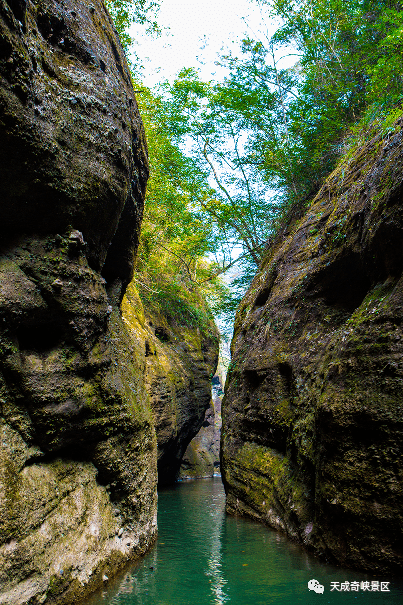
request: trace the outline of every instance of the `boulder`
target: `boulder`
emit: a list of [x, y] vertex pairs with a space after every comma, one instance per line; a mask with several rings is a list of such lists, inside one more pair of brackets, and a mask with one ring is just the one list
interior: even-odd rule
[[202, 426], [199, 431], [189, 444], [182, 459], [179, 478], [183, 480], [201, 478], [209, 478], [219, 475], [220, 469], [220, 440], [222, 420], [221, 419], [221, 407], [223, 391], [223, 377], [226, 371], [220, 355], [216, 373], [213, 377], [212, 382], [212, 399], [209, 407], [206, 412]]

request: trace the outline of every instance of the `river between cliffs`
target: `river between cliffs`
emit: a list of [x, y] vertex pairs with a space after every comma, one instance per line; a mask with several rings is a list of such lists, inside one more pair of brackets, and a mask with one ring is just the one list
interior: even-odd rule
[[[344, 570], [320, 563], [280, 534], [248, 520], [225, 516], [225, 497], [221, 479], [215, 478], [176, 484], [174, 488], [159, 493], [159, 539], [152, 551], [87, 601], [86, 605], [247, 605], [266, 605], [274, 603], [283, 605], [340, 604], [358, 603], [362, 605], [382, 604], [397, 605], [403, 603], [403, 584], [388, 577], [371, 577], [359, 572]], [[324, 593], [309, 591], [307, 582], [316, 579], [324, 588]]]

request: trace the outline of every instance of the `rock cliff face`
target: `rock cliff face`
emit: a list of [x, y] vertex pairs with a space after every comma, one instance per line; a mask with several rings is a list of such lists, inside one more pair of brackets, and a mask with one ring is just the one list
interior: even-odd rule
[[223, 404], [222, 467], [227, 495], [227, 507], [230, 512], [249, 515], [277, 528], [333, 562], [375, 572], [402, 569], [403, 489], [402, 430], [403, 375], [401, 326], [403, 314], [403, 223], [402, 202], [403, 180], [403, 146], [402, 119], [385, 136], [375, 135], [340, 164], [308, 208], [304, 216], [284, 229], [270, 246], [265, 259], [239, 309], [232, 347], [233, 359]]
[[223, 386], [220, 374], [222, 369], [221, 360], [220, 358], [217, 371], [212, 381], [212, 398], [211, 403], [205, 414], [204, 420], [200, 430], [189, 444], [182, 459], [179, 478], [182, 480], [200, 478], [208, 478], [219, 474], [220, 456], [220, 440], [222, 420], [221, 419], [221, 406], [223, 391]]
[[136, 349], [122, 321], [118, 307], [131, 276], [143, 205], [143, 197], [148, 171], [144, 135], [123, 53], [102, 1], [69, 0], [0, 0], [0, 141], [0, 563], [0, 604], [75, 603], [129, 558], [145, 551], [156, 536], [156, 438], [144, 383], [144, 350]]
[[215, 407], [215, 402], [212, 401], [210, 407], [207, 409], [202, 426], [197, 434], [189, 444], [182, 458], [179, 476], [181, 480], [212, 477], [219, 472], [220, 434], [220, 428], [218, 424], [218, 411]]
[[218, 352], [218, 336], [217, 329], [212, 321], [206, 326], [197, 327], [169, 320], [161, 312], [157, 312], [150, 307], [144, 311], [134, 283], [127, 290], [122, 307], [124, 319], [134, 342], [140, 343], [144, 348], [146, 368], [146, 387], [151, 403], [158, 441], [158, 476], [160, 485], [172, 484], [178, 477], [182, 458], [190, 442], [200, 430], [205, 420], [205, 414], [211, 403], [211, 380], [217, 366]]

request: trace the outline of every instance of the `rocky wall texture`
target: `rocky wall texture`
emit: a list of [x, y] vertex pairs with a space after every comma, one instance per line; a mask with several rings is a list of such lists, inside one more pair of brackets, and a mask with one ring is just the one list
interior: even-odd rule
[[157, 435], [158, 449], [158, 469], [159, 485], [172, 484], [178, 477], [183, 456], [189, 444], [203, 426], [206, 411], [211, 405], [211, 381], [217, 365], [219, 342], [217, 329], [212, 319], [208, 325], [198, 327], [184, 322], [168, 320], [166, 316], [150, 307], [143, 309], [134, 281], [128, 288], [122, 306], [124, 319], [134, 342], [143, 343], [146, 369], [145, 378], [147, 391], [150, 398]]
[[103, 583], [118, 567], [148, 549], [156, 534], [156, 438], [144, 382], [144, 353], [129, 338], [118, 307], [132, 274], [148, 173], [145, 139], [126, 63], [118, 38], [102, 1], [67, 0], [0, 0], [0, 403], [0, 603], [5, 605], [68, 604], [81, 601], [83, 596]]
[[223, 391], [223, 385], [221, 379], [221, 359], [219, 359], [217, 371], [212, 380], [212, 398], [211, 403], [205, 414], [204, 420], [202, 426], [199, 431], [189, 444], [183, 456], [181, 464], [179, 478], [183, 480], [201, 478], [210, 478], [220, 473], [220, 441], [222, 420], [221, 419], [221, 406]]
[[401, 119], [385, 135], [372, 133], [370, 139], [348, 155], [326, 182], [301, 219], [293, 221], [278, 234], [239, 309], [232, 346], [232, 361], [223, 404], [222, 467], [229, 512], [252, 516], [289, 535], [329, 561], [374, 572], [401, 570], [403, 559], [403, 461], [402, 457], [403, 345], [401, 330], [403, 307], [403, 216], [402, 207], [403, 175], [403, 139]]

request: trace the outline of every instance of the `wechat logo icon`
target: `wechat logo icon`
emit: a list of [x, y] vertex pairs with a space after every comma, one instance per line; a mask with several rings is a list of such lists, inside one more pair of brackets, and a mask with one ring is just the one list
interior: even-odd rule
[[316, 579], [313, 579], [308, 582], [308, 589], [318, 594], [323, 594], [324, 590], [324, 586], [319, 583]]

